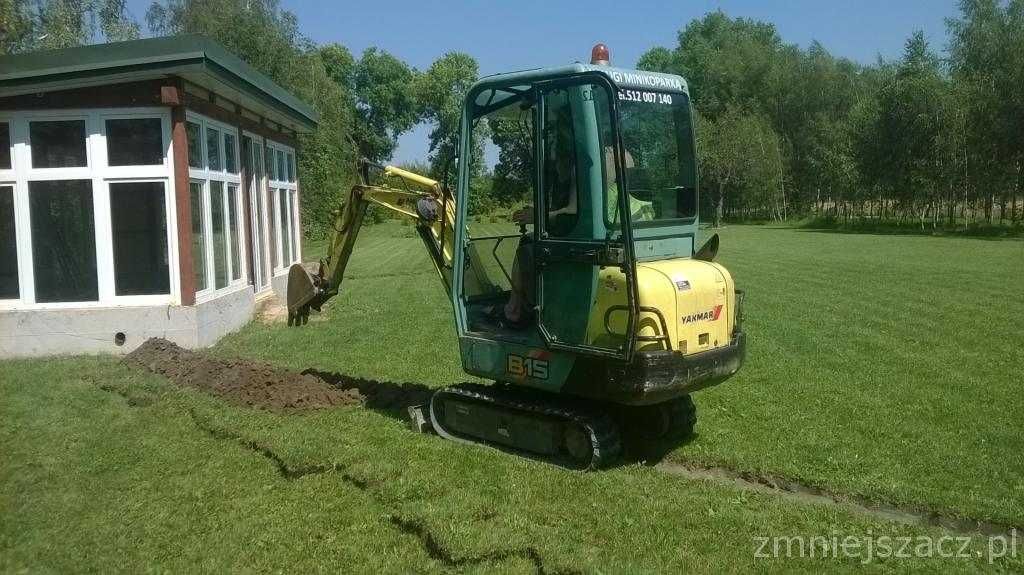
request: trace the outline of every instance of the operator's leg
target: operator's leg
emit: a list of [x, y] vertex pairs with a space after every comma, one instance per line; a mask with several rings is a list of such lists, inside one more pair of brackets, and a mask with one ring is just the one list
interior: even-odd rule
[[512, 286], [511, 295], [504, 309], [505, 318], [511, 323], [521, 325], [529, 320], [535, 298], [535, 288], [533, 242], [522, 240], [517, 250], [511, 277]]

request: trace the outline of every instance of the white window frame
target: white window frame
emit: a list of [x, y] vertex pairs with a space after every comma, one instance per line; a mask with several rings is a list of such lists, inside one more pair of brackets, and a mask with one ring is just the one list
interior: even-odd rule
[[[283, 174], [277, 173], [278, 179], [270, 179], [270, 171], [265, 169], [269, 187], [273, 192], [274, 201], [273, 211], [266, 214], [273, 218], [274, 243], [270, 248], [276, 250], [278, 265], [274, 267], [273, 275], [278, 276], [286, 274], [291, 265], [300, 261], [302, 257], [292, 257], [292, 253], [284, 257], [283, 248], [283, 236], [284, 230], [280, 205], [280, 197], [282, 193], [287, 193], [290, 216], [291, 248], [295, 255], [301, 255], [300, 231], [298, 201], [297, 155], [292, 147], [266, 139], [265, 144], [267, 149], [274, 150], [275, 164], [277, 153], [285, 153], [285, 169], [284, 180], [280, 179]], [[288, 163], [288, 155], [294, 164], [295, 181], [287, 181]]]
[[[19, 280], [19, 298], [0, 300], [0, 310], [15, 309], [63, 309], [166, 305], [180, 303], [180, 277], [177, 246], [177, 227], [170, 112], [166, 107], [128, 108], [62, 109], [0, 112], [0, 122], [9, 123], [12, 149], [12, 170], [0, 170], [0, 186], [13, 185]], [[98, 301], [38, 303], [36, 299], [31, 230], [29, 187], [31, 181], [90, 180], [92, 190]], [[119, 182], [163, 182], [167, 233], [169, 294], [116, 296], [109, 184]], [[107, 167], [106, 119], [138, 119], [156, 118], [161, 120], [163, 156], [161, 165]], [[30, 121], [83, 120], [86, 128], [86, 166], [66, 168], [33, 168], [31, 162]]]
[[[11, 188], [13, 204], [16, 247], [21, 244], [18, 242], [21, 216], [17, 201], [18, 197], [17, 179], [15, 171], [16, 164], [15, 151], [15, 127], [10, 113], [0, 112], [0, 123], [8, 123], [8, 136], [9, 140], [6, 144], [10, 151], [11, 168], [0, 168], [0, 188]], [[16, 254], [18, 258], [18, 267], [17, 272], [19, 284], [19, 299], [0, 299], [0, 310], [5, 305], [15, 305], [21, 302], [21, 296], [24, 292], [22, 266], [22, 259], [20, 250], [16, 249]], [[0, 145], [5, 144], [0, 141]]]
[[[198, 168], [189, 166], [189, 181], [201, 182], [204, 202], [203, 211], [204, 248], [206, 267], [206, 289], [196, 291], [196, 304], [202, 303], [232, 292], [248, 288], [248, 252], [246, 248], [247, 227], [241, 183], [241, 138], [238, 128], [187, 110], [186, 121], [200, 126], [200, 141], [202, 166]], [[226, 250], [225, 257], [227, 285], [217, 289], [215, 282], [214, 245], [212, 219], [212, 198], [211, 181], [221, 182], [224, 190], [225, 246]], [[238, 232], [239, 263], [242, 268], [239, 280], [233, 280], [233, 264], [231, 256], [233, 243], [230, 232], [230, 213], [228, 203], [231, 199], [228, 186], [235, 186], [238, 191], [235, 195], [236, 228]], [[221, 152], [220, 163], [222, 168], [218, 170], [208, 170], [207, 128], [213, 128], [219, 132]], [[234, 138], [235, 167], [238, 173], [227, 172], [225, 136], [229, 132]]]
[[[250, 200], [251, 217], [259, 219], [255, 225], [259, 226], [261, 245], [257, 245], [256, 238], [252, 238], [252, 246], [258, 251], [261, 272], [265, 273], [266, 279], [260, 278], [257, 282], [254, 277], [253, 286], [266, 281], [258, 293], [264, 293], [272, 290], [272, 281], [274, 274], [270, 249], [276, 249], [275, 239], [270, 238], [270, 223], [272, 216], [271, 207], [266, 205], [266, 196], [269, 180], [269, 173], [266, 164], [266, 148], [268, 140], [262, 136], [248, 131], [243, 131], [243, 136], [251, 140], [254, 148], [258, 148], [262, 169], [258, 179], [249, 174], [250, 181], [256, 184], [248, 189]], [[251, 226], [251, 221], [246, 223]], [[241, 151], [241, 141], [239, 145]]]

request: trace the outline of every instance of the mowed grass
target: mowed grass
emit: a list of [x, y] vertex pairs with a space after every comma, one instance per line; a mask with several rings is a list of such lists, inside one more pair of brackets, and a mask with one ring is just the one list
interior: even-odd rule
[[[801, 504], [713, 482], [689, 480], [638, 464], [586, 475], [410, 432], [392, 416], [360, 408], [342, 408], [301, 416], [284, 416], [237, 408], [122, 365], [112, 357], [0, 362], [0, 571], [225, 571], [538, 571], [626, 572], [860, 569], [861, 558], [754, 559], [758, 536], [911, 536], [944, 533], [874, 520], [840, 506]], [[747, 292], [746, 327], [752, 344], [745, 368], [733, 381], [696, 395], [700, 420], [697, 439], [667, 454], [674, 460], [784, 476], [851, 495], [1016, 525], [1024, 523], [1020, 369], [1024, 242], [833, 234], [735, 225], [724, 230], [721, 258]], [[314, 369], [389, 381], [412, 381], [440, 386], [463, 381], [449, 304], [411, 228], [390, 224], [368, 228], [361, 239], [342, 290], [321, 317], [300, 328], [254, 323], [216, 346], [214, 353], [259, 358], [295, 369]], [[871, 561], [866, 567], [887, 571], [1023, 569], [1021, 558], [987, 563], [980, 540], [969, 559], [908, 558]], [[320, 464], [331, 471], [289, 479], [261, 449], [271, 450], [289, 470]]]
[[[697, 394], [699, 439], [670, 453], [669, 459], [781, 475], [842, 493], [1017, 526], [1024, 524], [1024, 327], [1024, 241], [847, 234], [755, 226], [731, 226], [719, 231], [723, 241], [719, 258], [746, 292], [745, 325], [749, 338], [748, 358], [740, 374], [724, 384]], [[296, 368], [310, 367], [381, 379], [444, 384], [463, 381], [447, 296], [409, 227], [378, 226], [359, 242], [345, 285], [322, 321], [291, 331], [254, 325], [221, 345], [226, 354], [256, 353]]]

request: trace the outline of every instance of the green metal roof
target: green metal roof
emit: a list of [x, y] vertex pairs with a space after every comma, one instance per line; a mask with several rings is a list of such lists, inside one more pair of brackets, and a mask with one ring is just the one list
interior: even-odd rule
[[671, 74], [627, 69], [603, 65], [574, 63], [555, 67], [532, 69], [486, 76], [477, 81], [471, 89], [471, 92], [481, 87], [489, 87], [497, 85], [508, 85], [520, 82], [524, 84], [556, 78], [584, 72], [595, 72], [603, 74], [618, 88], [626, 88], [683, 93], [689, 94], [688, 83], [680, 76]]
[[212, 40], [201, 36], [181, 36], [153, 38], [56, 50], [41, 51], [0, 57], [0, 97], [19, 94], [57, 90], [107, 83], [122, 82], [173, 75], [178, 75], [227, 97], [232, 95], [223, 93], [224, 87], [283, 115], [295, 129], [314, 129], [320, 117], [312, 108]]

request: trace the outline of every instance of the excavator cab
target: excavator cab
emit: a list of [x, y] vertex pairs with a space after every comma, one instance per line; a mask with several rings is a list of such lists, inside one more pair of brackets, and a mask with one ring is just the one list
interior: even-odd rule
[[[697, 169], [691, 109], [685, 82], [677, 76], [577, 64], [566, 67], [493, 76], [477, 82], [466, 98], [460, 147], [464, 150], [457, 181], [458, 226], [452, 292], [464, 368], [468, 373], [518, 385], [629, 404], [657, 403], [721, 381], [739, 369], [745, 344], [739, 326], [739, 299], [731, 277], [708, 250], [697, 252]], [[470, 211], [486, 194], [526, 205], [531, 217], [524, 233], [514, 233], [511, 223], [480, 222]], [[530, 323], [515, 329], [493, 320], [496, 307], [509, 302], [529, 306]], [[487, 180], [478, 176], [498, 151], [493, 177]]]
[[[592, 330], [590, 324], [597, 295], [597, 279], [605, 268], [622, 274], [623, 303], [635, 300], [635, 277], [625, 198], [615, 192], [623, 185], [622, 150], [616, 130], [614, 86], [603, 73], [572, 69], [527, 79], [514, 74], [479, 83], [467, 96], [461, 149], [469, 151], [459, 161], [457, 220], [468, 222], [457, 231], [465, 236], [457, 243], [456, 260], [464, 263], [454, 269], [453, 297], [469, 371], [479, 373], [480, 365], [495, 364], [488, 354], [506, 355], [522, 352], [526, 368], [510, 375], [525, 375], [522, 381], [537, 380], [529, 356], [555, 351], [627, 360], [632, 349], [631, 329], [615, 333]], [[469, 209], [482, 203], [477, 194], [524, 206], [528, 216], [517, 233], [513, 222], [480, 222]], [[494, 175], [488, 182], [479, 176], [496, 148], [499, 156]], [[635, 320], [634, 310], [626, 304], [615, 318], [628, 324]], [[511, 307], [527, 320], [515, 326], [507, 319]], [[567, 366], [548, 366], [562, 372]], [[508, 359], [497, 363], [507, 368]]]
[[[686, 81], [674, 75], [618, 69], [607, 65], [607, 50], [598, 45], [591, 65], [580, 64], [490, 76], [472, 85], [463, 104], [456, 179], [452, 187], [393, 167], [378, 167], [373, 178], [367, 169], [336, 216], [329, 254], [314, 273], [296, 264], [290, 271], [288, 293], [289, 320], [298, 323], [338, 291], [367, 206], [375, 204], [411, 218], [452, 302], [463, 367], [467, 373], [498, 383], [490, 386], [466, 384], [440, 389], [412, 419], [448, 438], [488, 445], [589, 470], [609, 464], [621, 448], [620, 433], [639, 431], [644, 438], [688, 436], [696, 421], [690, 393], [726, 380], [740, 369], [746, 350], [741, 324], [742, 295], [726, 268], [713, 261], [718, 249], [717, 234], [698, 250], [697, 167], [691, 109]], [[494, 217], [494, 203], [517, 206], [515, 222]]]

